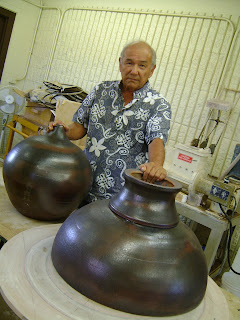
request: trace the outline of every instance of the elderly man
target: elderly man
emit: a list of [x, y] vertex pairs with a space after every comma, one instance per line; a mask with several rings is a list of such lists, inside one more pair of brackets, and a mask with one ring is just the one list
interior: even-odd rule
[[[148, 80], [152, 75], [156, 67], [156, 53], [146, 42], [138, 41], [129, 44], [123, 49], [119, 61], [119, 65], [122, 81], [105, 81], [95, 86], [83, 102], [73, 117], [73, 123], [68, 126], [64, 125], [67, 135], [70, 140], [80, 139], [87, 134], [87, 141], [85, 151], [92, 167], [93, 175], [93, 184], [89, 201], [107, 198], [118, 192], [124, 183], [123, 173], [126, 168], [140, 168], [143, 173], [143, 180], [151, 183], [166, 178], [166, 172], [163, 166], [165, 156], [164, 145], [167, 140], [170, 126], [171, 112], [169, 104], [164, 97], [150, 87]], [[54, 125], [59, 124], [59, 121], [49, 125], [51, 131]]]

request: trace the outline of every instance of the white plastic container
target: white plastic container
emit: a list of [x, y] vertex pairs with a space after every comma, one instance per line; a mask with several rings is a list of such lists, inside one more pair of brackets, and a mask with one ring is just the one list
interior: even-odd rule
[[[210, 164], [211, 160], [211, 153], [209, 148], [205, 149], [180, 144], [176, 144], [175, 148], [169, 152], [166, 153], [166, 168], [168, 172], [168, 175], [183, 183], [191, 184], [195, 179], [197, 175], [201, 172], [204, 176], [208, 174], [208, 171], [211, 166]], [[167, 158], [171, 157], [171, 159]]]
[[[229, 272], [225, 272], [222, 277], [222, 288], [232, 293], [238, 297], [240, 298], [240, 275], [235, 274], [231, 269]], [[236, 271], [240, 273], [240, 248], [239, 248], [233, 263], [232, 266], [232, 268]]]

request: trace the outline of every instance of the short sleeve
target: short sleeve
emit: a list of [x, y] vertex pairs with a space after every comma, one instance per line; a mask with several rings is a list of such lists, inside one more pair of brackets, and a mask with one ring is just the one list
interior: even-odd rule
[[171, 109], [169, 103], [162, 96], [160, 100], [155, 100], [154, 106], [154, 110], [151, 114], [146, 126], [146, 131], [145, 140], [147, 144], [149, 144], [156, 138], [160, 138], [163, 140], [164, 144], [166, 144], [168, 137], [170, 128], [171, 114]]
[[77, 123], [81, 124], [87, 129], [89, 121], [89, 117], [90, 111], [96, 97], [97, 86], [95, 86], [93, 90], [89, 93], [73, 116], [72, 121]]

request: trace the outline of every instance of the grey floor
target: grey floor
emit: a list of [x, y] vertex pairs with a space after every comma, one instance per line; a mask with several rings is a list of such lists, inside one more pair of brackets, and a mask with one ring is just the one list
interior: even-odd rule
[[3, 320], [16, 320], [21, 319], [15, 315], [15, 314], [8, 306], [5, 302], [3, 298], [1, 296], [0, 299], [0, 319]]

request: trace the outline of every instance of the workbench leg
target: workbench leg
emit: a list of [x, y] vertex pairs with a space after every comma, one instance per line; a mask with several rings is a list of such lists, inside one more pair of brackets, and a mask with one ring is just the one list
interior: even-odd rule
[[190, 223], [189, 227], [191, 228], [193, 232], [195, 232], [197, 227], [198, 223], [192, 220]]
[[204, 252], [207, 262], [208, 269], [208, 273], [209, 273], [213, 263], [219, 246], [222, 238], [223, 234], [224, 231], [214, 230], [212, 229], [209, 236]]
[[[7, 144], [4, 157], [5, 158], [9, 152], [11, 150], [14, 136], [14, 131], [10, 129], [9, 132], [8, 141], [7, 139]], [[12, 121], [8, 123], [10, 124], [8, 125], [10, 125], [15, 128], [16, 126], [16, 121]]]

